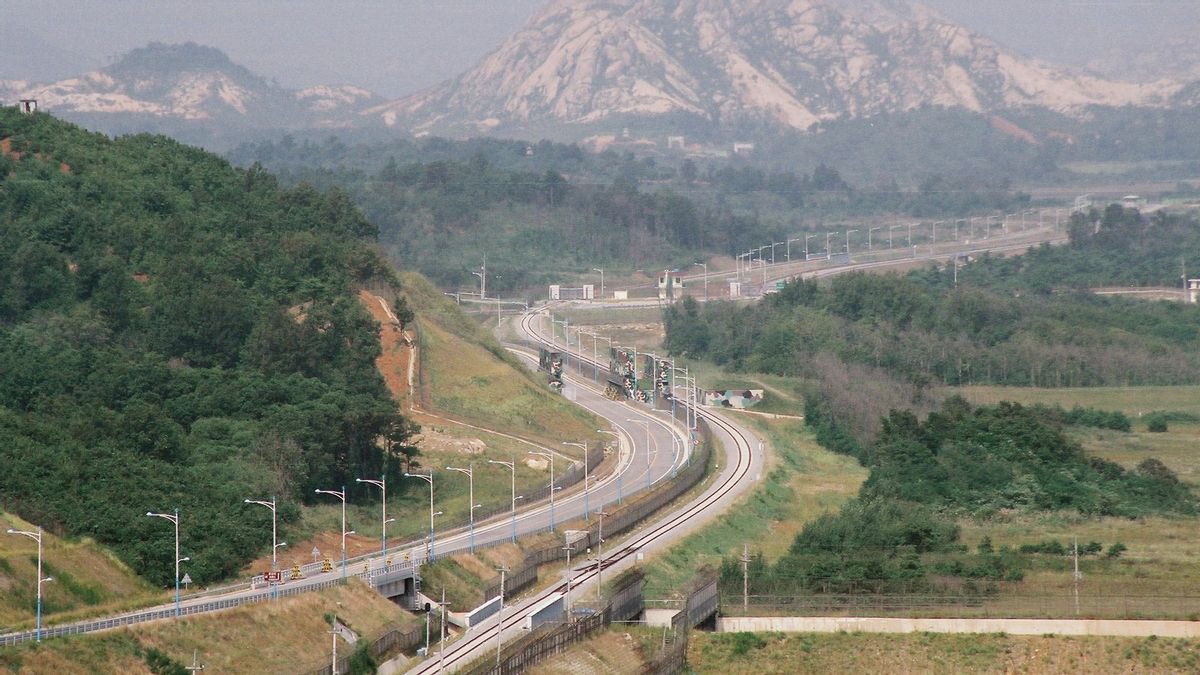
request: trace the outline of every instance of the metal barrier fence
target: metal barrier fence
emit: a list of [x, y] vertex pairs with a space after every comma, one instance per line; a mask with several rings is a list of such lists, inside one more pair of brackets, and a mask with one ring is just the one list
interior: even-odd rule
[[[713, 441], [711, 431], [704, 421], [700, 420], [699, 429], [702, 440], [695, 452], [692, 463], [679, 472], [675, 478], [629, 500], [626, 505], [616, 508], [605, 518], [604, 530], [610, 537], [629, 530], [696, 485], [705, 475], [711, 454]], [[515, 567], [507, 576], [505, 583], [506, 593], [514, 593], [537, 581], [537, 569], [540, 565], [565, 559], [566, 551], [556, 542], [543, 548], [527, 552], [520, 566]], [[572, 553], [576, 554], [596, 545], [599, 540], [599, 522], [590, 526], [584, 536], [572, 543]], [[484, 602], [499, 595], [500, 577], [496, 576], [484, 589]], [[520, 586], [516, 585], [519, 580], [525, 584]]]
[[[413, 648], [422, 643], [424, 633], [424, 629], [421, 625], [404, 629], [394, 628], [386, 631], [378, 637], [371, 641], [368, 651], [373, 658], [378, 659], [392, 653]], [[354, 654], [350, 653], [340, 657], [337, 662], [337, 672], [342, 673], [350, 672], [350, 662]], [[332, 675], [332, 664], [326, 664], [320, 667], [307, 671], [307, 675]]]
[[572, 644], [609, 625], [614, 621], [621, 621], [633, 617], [627, 612], [632, 611], [641, 612], [644, 575], [638, 570], [631, 570], [618, 576], [615, 582], [613, 592], [604, 606], [589, 616], [541, 626], [505, 646], [497, 663], [490, 657], [482, 657], [462, 670], [465, 675], [515, 675], [524, 671], [537, 662], [559, 653]]
[[729, 616], [847, 616], [957, 618], [1080, 618], [1103, 619], [1170, 619], [1193, 620], [1200, 616], [1200, 595], [1093, 595], [1081, 592], [1078, 596], [1059, 590], [1053, 594], [937, 595], [832, 594], [826, 595], [750, 595], [748, 608], [743, 609], [741, 593], [721, 593], [721, 614]]

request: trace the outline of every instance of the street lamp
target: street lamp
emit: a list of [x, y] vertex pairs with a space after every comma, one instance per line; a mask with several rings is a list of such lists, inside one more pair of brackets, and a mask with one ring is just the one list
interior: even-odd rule
[[[43, 529], [39, 527], [36, 532], [11, 529], [7, 529], [7, 534], [24, 536], [36, 541], [38, 548], [37, 571], [36, 604], [36, 631], [35, 635], [37, 643], [41, 641], [43, 604], [42, 595], [42, 583], [54, 580], [50, 577], [42, 577], [43, 562]], [[176, 614], [178, 617], [178, 586], [177, 584]]]
[[651, 447], [650, 424], [650, 420], [639, 420], [627, 418], [626, 422], [644, 425], [646, 432], [646, 489], [649, 490], [651, 483], [651, 466], [650, 451]]
[[775, 264], [775, 257], [774, 255], [775, 251], [775, 247], [779, 245], [785, 245], [786, 242], [776, 242], [771, 244], [771, 265]]
[[[277, 560], [277, 520], [276, 499], [272, 495], [271, 501], [267, 501], [244, 499], [244, 503], [260, 505], [270, 509], [272, 516], [272, 573], [278, 569]], [[275, 582], [271, 580], [272, 598], [276, 597], [277, 589]]]
[[894, 248], [894, 239], [893, 230], [900, 226], [895, 224], [888, 226], [889, 245], [888, 243], [889, 250], [890, 249]]
[[512, 480], [511, 484], [512, 496], [511, 508], [512, 520], [512, 526], [511, 539], [514, 544], [516, 540], [516, 504], [517, 496], [515, 492], [515, 461], [508, 461], [492, 460], [490, 459], [486, 461], [490, 464], [495, 464], [505, 466], [512, 472]]
[[556, 526], [555, 518], [554, 481], [554, 455], [550, 453], [533, 451], [529, 451], [528, 454], [549, 458], [550, 472], [550, 522], [551, 530], [554, 530]]
[[874, 231], [882, 229], [882, 227], [876, 227], [874, 228], [869, 228], [868, 235], [868, 246], [869, 250], [873, 250], [873, 246], [872, 239]]
[[850, 255], [850, 235], [857, 232], [857, 229], [848, 229], [846, 232], [846, 252], [848, 260]]
[[605, 294], [604, 269], [598, 268], [592, 268], [592, 272], [593, 271], [599, 272], [601, 279], [601, 298], [604, 298]]
[[832, 236], [837, 233], [831, 232], [826, 233], [826, 248], [827, 260], [831, 260], [831, 256], [830, 241]]
[[800, 238], [795, 238], [787, 239], [786, 244], [785, 250], [785, 254], [787, 262], [790, 262], [790, 246], [791, 242], [800, 240]]
[[809, 259], [809, 239], [810, 239], [815, 237], [819, 235], [812, 234], [808, 235], [805, 235], [804, 241], [805, 243], [805, 261], [807, 262]]
[[563, 445], [573, 446], [584, 449], [584, 489], [585, 511], [585, 519], [590, 518], [589, 493], [589, 487], [588, 483], [589, 473], [589, 458], [588, 443], [586, 439], [583, 443], [571, 442], [562, 442]]
[[597, 429], [596, 433], [610, 434], [617, 438], [617, 453], [618, 459], [616, 469], [616, 477], [618, 497], [618, 504], [621, 504], [623, 500], [622, 491], [622, 473], [620, 469], [620, 435], [615, 431], [603, 429]]
[[429, 544], [427, 552], [427, 560], [431, 561], [434, 553], [435, 540], [434, 511], [434, 481], [432, 469], [427, 474], [421, 473], [404, 473], [404, 477], [413, 477], [422, 479], [429, 483], [430, 487], [430, 511]]
[[179, 555], [179, 510], [177, 507], [172, 514], [149, 512], [145, 513], [149, 517], [159, 517], [167, 520], [173, 523], [175, 534], [175, 615], [177, 617], [181, 616], [180, 603], [180, 584], [179, 563], [182, 562]]
[[386, 526], [389, 521], [386, 514], [386, 475], [382, 475], [380, 480], [356, 478], [356, 482], [370, 484], [380, 488], [382, 492], [382, 515], [381, 520], [382, 524], [381, 547], [381, 554], [385, 559], [386, 566], [387, 544]]
[[341, 491], [337, 491], [316, 489], [314, 493], [331, 495], [340, 499], [342, 504], [341, 515], [341, 545], [342, 567], [342, 578], [346, 579], [346, 537], [347, 535], [345, 513], [346, 507], [346, 496], [345, 487], [343, 486]]
[[474, 512], [478, 505], [475, 504], [473, 496], [473, 461], [467, 468], [463, 468], [447, 466], [445, 470], [455, 471], [467, 475], [469, 480], [469, 502], [470, 506], [469, 513], [469, 543], [470, 551], [474, 553]]
[[914, 225], [913, 223], [906, 224], [907, 230], [907, 246], [911, 248], [912, 244], [912, 229]]

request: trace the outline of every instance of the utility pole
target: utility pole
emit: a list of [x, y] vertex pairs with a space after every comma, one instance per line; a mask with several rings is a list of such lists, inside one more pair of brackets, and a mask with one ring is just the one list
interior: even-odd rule
[[570, 537], [573, 530], [567, 530], [564, 534], [564, 540], [565, 544], [562, 548], [566, 553], [566, 575], [567, 579], [565, 600], [567, 620], [570, 621], [571, 615], [570, 593], [571, 589], [572, 573], [570, 559], [572, 548]]
[[502, 633], [503, 629], [502, 618], [504, 606], [505, 574], [511, 570], [503, 565], [497, 568], [501, 575], [500, 596], [500, 607], [498, 611], [496, 657], [496, 664], [499, 665], [500, 661], [502, 641]]
[[331, 628], [329, 632], [332, 638], [331, 674], [332, 675], [338, 675], [337, 660], [337, 616], [335, 612], [332, 618], [331, 623]]
[[445, 602], [445, 590], [443, 587], [441, 597], [441, 601], [439, 604], [441, 608], [441, 619], [439, 629], [439, 672], [444, 672], [444, 648], [445, 634], [446, 612], [446, 607], [448, 603]]
[[746, 612], [748, 608], [748, 565], [750, 561], [750, 558], [748, 554], [748, 545], [744, 543], [743, 550], [743, 554], [741, 558], [743, 575], [743, 611]]
[[1076, 616], [1079, 616], [1079, 582], [1082, 576], [1079, 570], [1078, 557], [1078, 546], [1077, 537], [1073, 537], [1073, 584], [1074, 606]]
[[199, 663], [198, 658], [198, 654], [197, 650], [194, 650], [193, 657], [193, 663], [189, 666], [185, 666], [185, 670], [194, 673], [205, 670], [205, 665]]
[[603, 520], [605, 516], [610, 515], [606, 512], [598, 510], [597, 514], [599, 517], [599, 525], [597, 541], [597, 601], [602, 601], [602, 581], [603, 563], [602, 546], [604, 542], [603, 535]]

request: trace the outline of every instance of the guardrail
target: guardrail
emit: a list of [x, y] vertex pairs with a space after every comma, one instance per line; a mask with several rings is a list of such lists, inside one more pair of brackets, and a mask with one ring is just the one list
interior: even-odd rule
[[[137, 612], [95, 621], [45, 627], [42, 631], [42, 639], [106, 630], [146, 622], [175, 617], [175, 608], [172, 606]], [[198, 614], [267, 601], [272, 598], [271, 588], [265, 588], [260, 592], [201, 603], [187, 604], [180, 606], [180, 616]], [[341, 577], [333, 579], [313, 580], [297, 580], [278, 587], [275, 592], [276, 597], [285, 597], [325, 589], [345, 582]], [[413, 570], [413, 565], [409, 563], [366, 571], [348, 572], [347, 577], [362, 578], [370, 584], [377, 578], [400, 571]], [[36, 630], [29, 630], [0, 636], [0, 646], [11, 646], [36, 639]]]

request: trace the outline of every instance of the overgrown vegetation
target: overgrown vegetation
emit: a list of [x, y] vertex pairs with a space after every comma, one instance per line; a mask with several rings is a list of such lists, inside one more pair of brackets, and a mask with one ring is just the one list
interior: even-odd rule
[[173, 575], [173, 528], [145, 513], [180, 511], [181, 552], [191, 558], [185, 570], [200, 584], [234, 573], [263, 546], [268, 513], [244, 509], [242, 499], [277, 496], [284, 524], [296, 518], [298, 501], [312, 497], [313, 488], [335, 488], [363, 475], [396, 474], [376, 443], [385, 433], [401, 444], [413, 429], [399, 415], [372, 363], [378, 352], [377, 326], [353, 296], [357, 284], [395, 282], [385, 263], [370, 247], [375, 231], [344, 194], [299, 186], [286, 190], [261, 169], [236, 170], [220, 159], [161, 137], [142, 135], [110, 140], [42, 115], [27, 116], [0, 108], [0, 137], [12, 152], [0, 156], [0, 411], [0, 498], [2, 507], [56, 532], [90, 536], [116, 550], [134, 569], [163, 584]]
[[[1132, 472], [1104, 459], [1086, 457], [1081, 447], [1062, 432], [1056, 410], [1005, 403], [975, 408], [955, 396], [921, 422], [909, 411], [893, 411], [883, 422], [880, 435], [872, 444], [861, 443], [839, 430], [826, 405], [814, 400], [806, 407], [806, 421], [818, 430], [818, 440], [837, 452], [852, 454], [871, 470], [857, 497], [835, 514], [825, 514], [804, 527], [785, 556], [771, 566], [761, 556], [751, 563], [756, 592], [918, 590], [927, 585], [930, 574], [988, 580], [1020, 580], [1026, 563], [1021, 553], [1062, 553], [1058, 542], [1015, 552], [1007, 546], [995, 551], [989, 540], [971, 554], [960, 543], [956, 516], [984, 517], [1000, 512], [1070, 511], [1089, 516], [1135, 517], [1154, 514], [1195, 514], [1198, 504], [1188, 488], [1162, 463], [1148, 457]], [[741, 587], [741, 563], [728, 557], [722, 565], [722, 582], [728, 591]], [[1110, 550], [1111, 557], [1119, 556], [1125, 545], [1115, 542]], [[1099, 543], [1084, 545], [1087, 553], [1099, 553]]]

